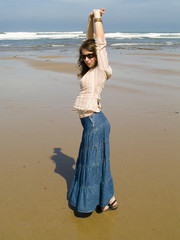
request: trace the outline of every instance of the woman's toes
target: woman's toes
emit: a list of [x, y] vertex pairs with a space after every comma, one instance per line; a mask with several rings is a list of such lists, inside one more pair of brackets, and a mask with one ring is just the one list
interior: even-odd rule
[[102, 211], [104, 211], [108, 210], [109, 206], [108, 205], [104, 207], [103, 206]]

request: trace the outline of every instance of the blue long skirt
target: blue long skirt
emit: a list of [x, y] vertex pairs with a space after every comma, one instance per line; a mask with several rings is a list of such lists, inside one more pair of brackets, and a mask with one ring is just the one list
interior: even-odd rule
[[83, 128], [82, 140], [80, 146], [78, 158], [76, 164], [75, 172], [68, 195], [71, 204], [76, 208], [78, 212], [86, 213], [91, 212], [95, 209], [97, 205], [106, 206], [114, 194], [113, 179], [110, 171], [109, 150], [109, 142], [110, 124], [105, 116], [102, 112], [94, 113], [87, 117], [81, 118], [81, 121]]

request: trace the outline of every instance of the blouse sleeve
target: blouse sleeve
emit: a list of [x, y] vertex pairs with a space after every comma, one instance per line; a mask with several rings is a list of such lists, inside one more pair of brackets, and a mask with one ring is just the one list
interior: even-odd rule
[[112, 74], [112, 70], [110, 66], [109, 65], [107, 55], [106, 48], [106, 44], [107, 46], [105, 38], [96, 38], [95, 41], [96, 45], [96, 49], [98, 62], [98, 68], [101, 70], [105, 71], [106, 75], [107, 75], [107, 79], [109, 79], [110, 78]]

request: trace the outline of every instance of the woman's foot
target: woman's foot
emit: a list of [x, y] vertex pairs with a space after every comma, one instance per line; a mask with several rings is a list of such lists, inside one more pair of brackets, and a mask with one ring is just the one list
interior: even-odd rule
[[108, 205], [104, 207], [102, 207], [102, 211], [104, 212], [109, 210], [113, 210], [117, 209], [118, 205], [116, 200], [114, 196], [113, 196], [110, 201]]

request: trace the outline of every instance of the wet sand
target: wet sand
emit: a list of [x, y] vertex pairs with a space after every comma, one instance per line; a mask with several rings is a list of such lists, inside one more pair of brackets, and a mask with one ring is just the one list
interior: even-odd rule
[[79, 89], [75, 63], [66, 62], [65, 58], [60, 60], [52, 56], [46, 56], [34, 59], [30, 58], [0, 58], [0, 65], [1, 76], [0, 81], [0, 141], [1, 145], [0, 160], [0, 213], [0, 239], [4, 240], [15, 239], [22, 240], [91, 239], [156, 240], [180, 240], [180, 180], [179, 176], [180, 162], [179, 144], [180, 140], [180, 83], [179, 56], [166, 54], [137, 54], [133, 55], [121, 55], [118, 60], [111, 56], [110, 61], [113, 71], [113, 76], [108, 81], [102, 95], [102, 101], [103, 111], [111, 123], [110, 147], [111, 161], [111, 169], [114, 181], [116, 197], [118, 201], [119, 207], [117, 211], [98, 214], [94, 212], [87, 218], [76, 217], [68, 205], [67, 193], [73, 174], [82, 132], [82, 128], [77, 114], [71, 110], [77, 93]]

